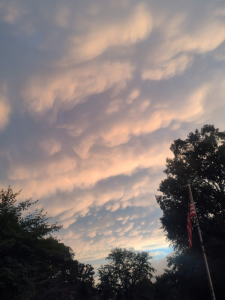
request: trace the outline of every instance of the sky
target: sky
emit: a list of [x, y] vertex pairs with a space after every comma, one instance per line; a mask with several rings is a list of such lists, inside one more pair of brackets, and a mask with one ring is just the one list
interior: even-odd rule
[[1, 188], [12, 187], [15, 192], [21, 190], [20, 199], [38, 199], [37, 208], [45, 208], [52, 221], [64, 226], [56, 235], [74, 251], [78, 260], [98, 266], [115, 246], [140, 251], [149, 251], [153, 258], [152, 263], [161, 273], [166, 264], [166, 257], [172, 250], [161, 228], [160, 219], [162, 212], [155, 200], [161, 180], [165, 178], [164, 170], [167, 157], [173, 157], [169, 147], [175, 139], [184, 138], [192, 131], [206, 124], [212, 124], [225, 131], [225, 1], [214, 0], [153, 0], [144, 1], [126, 0], [78, 0], [0, 1], [0, 182]]

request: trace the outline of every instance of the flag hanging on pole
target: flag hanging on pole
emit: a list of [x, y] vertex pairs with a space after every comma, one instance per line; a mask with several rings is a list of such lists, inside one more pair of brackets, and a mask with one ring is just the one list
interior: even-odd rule
[[193, 204], [190, 204], [190, 207], [188, 212], [188, 216], [187, 227], [188, 235], [189, 249], [191, 248], [192, 244], [192, 224], [191, 217], [196, 216], [195, 208], [194, 208]]
[[187, 227], [188, 235], [189, 249], [191, 248], [192, 244], [192, 223], [191, 219], [190, 212], [188, 212], [188, 216]]
[[196, 216], [196, 212], [193, 204], [190, 204], [190, 215], [191, 217]]
[[213, 300], [216, 300], [212, 282], [208, 264], [204, 246], [203, 243], [201, 232], [197, 215], [195, 209], [194, 201], [191, 189], [190, 183], [188, 183], [190, 197], [191, 203], [188, 209], [188, 225], [187, 225], [189, 244], [189, 249], [192, 245], [192, 228], [191, 217], [194, 216], [195, 216], [196, 223], [198, 231], [203, 255], [206, 267], [207, 275], [208, 275], [209, 283]]

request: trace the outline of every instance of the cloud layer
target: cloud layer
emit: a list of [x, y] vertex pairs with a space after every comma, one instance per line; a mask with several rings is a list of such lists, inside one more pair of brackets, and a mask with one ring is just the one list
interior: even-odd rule
[[202, 1], [154, 1], [111, 0], [107, 1], [64, 1], [63, 6], [60, 1], [49, 2], [43, 1], [8, 1], [0, 1], [1, 66], [0, 71], [0, 127], [1, 145], [0, 150], [1, 186], [5, 188], [10, 184], [14, 190], [22, 190], [21, 198], [39, 198], [39, 207], [44, 207], [57, 222], [65, 226], [58, 236], [75, 251], [78, 259], [85, 261], [96, 261], [105, 257], [112, 247], [123, 247], [147, 250], [162, 249], [168, 247], [161, 229], [159, 219], [162, 213], [154, 200], [158, 185], [162, 179], [166, 157], [171, 156], [169, 147], [174, 138], [184, 138], [190, 131], [210, 122], [224, 131], [225, 93], [224, 71], [225, 63], [225, 6], [222, 2]]

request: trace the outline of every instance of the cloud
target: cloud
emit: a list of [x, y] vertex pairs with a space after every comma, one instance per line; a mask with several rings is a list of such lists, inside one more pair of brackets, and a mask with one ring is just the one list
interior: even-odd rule
[[[142, 40], [147, 38], [151, 31], [152, 27], [152, 20], [151, 15], [144, 4], [138, 4], [129, 10], [129, 14], [119, 13], [118, 17], [116, 22], [109, 17], [109, 19], [105, 21], [105, 16], [99, 15], [100, 8], [96, 8], [96, 17], [95, 22], [91, 24], [87, 24], [88, 28], [87, 32], [83, 33], [83, 31], [81, 36], [77, 35], [69, 37], [68, 47], [66, 59], [62, 59], [65, 61], [71, 60], [75, 62], [80, 62], [92, 59], [102, 53], [110, 47], [129, 46]], [[102, 27], [102, 21], [105, 23]]]
[[176, 58], [163, 62], [160, 64], [160, 68], [152, 68], [149, 70], [143, 70], [142, 75], [142, 79], [146, 80], [147, 79], [152, 80], [156, 80], [167, 79], [172, 77], [176, 75], [182, 74], [187, 67], [191, 65], [193, 60], [189, 57], [186, 55], [181, 55]]
[[[139, 250], [143, 249], [141, 245], [143, 243], [151, 237], [154, 237], [154, 244], [148, 246], [153, 248], [162, 243], [163, 237], [163, 232], [160, 233], [156, 228], [158, 224], [158, 221], [153, 225], [148, 222], [144, 222], [140, 227], [139, 223], [139, 219], [148, 220], [150, 213], [148, 208], [144, 209], [140, 206], [133, 208], [130, 206], [125, 209], [120, 208], [119, 210], [110, 213], [102, 206], [97, 212], [93, 206], [91, 213], [81, 218], [78, 218], [76, 222], [71, 224], [66, 230], [65, 228], [65, 235], [67, 242], [71, 244], [76, 235], [76, 241], [77, 245], [74, 245], [77, 257], [82, 258], [86, 257], [87, 260], [92, 259], [98, 259], [107, 255], [107, 247], [102, 246], [106, 243], [111, 247], [133, 247], [134, 244], [138, 244]], [[82, 232], [86, 234], [77, 234], [77, 232]], [[95, 248], [94, 252], [90, 251]], [[157, 213], [155, 218], [157, 221]], [[123, 216], [121, 220], [119, 216]], [[80, 251], [82, 244], [82, 252]], [[68, 235], [66, 232], [71, 232]], [[74, 236], [73, 232], [76, 232]]]
[[60, 151], [62, 147], [62, 143], [59, 141], [53, 138], [49, 138], [51, 139], [45, 139], [41, 140], [39, 146], [40, 144], [40, 148], [48, 155], [51, 156]]
[[156, 80], [167, 79], [183, 73], [186, 69], [190, 67], [194, 61], [193, 55], [206, 53], [214, 50], [223, 43], [225, 36], [223, 29], [224, 27], [224, 21], [222, 18], [218, 18], [217, 10], [213, 11], [209, 6], [205, 5], [204, 10], [204, 14], [196, 16], [193, 12], [194, 5], [178, 10], [171, 11], [172, 6], [166, 11], [162, 11], [157, 15], [158, 11], [154, 13], [153, 24], [155, 24], [155, 28], [158, 32], [157, 44], [149, 38], [149, 48], [143, 57], [144, 59], [144, 65], [142, 68], [142, 78], [145, 79]]
[[9, 117], [11, 109], [10, 108], [9, 102], [7, 98], [7, 86], [5, 85], [3, 85], [0, 90], [0, 130], [3, 130], [5, 128], [9, 121]]
[[15, 24], [25, 13], [26, 15], [26, 10], [24, 6], [13, 1], [10, 1], [6, 2], [2, 2], [0, 3], [1, 15], [3, 21], [10, 24]]
[[[154, 200], [160, 182], [164, 177], [163, 171], [167, 157], [171, 157], [169, 146], [174, 139], [185, 138], [187, 134], [206, 123], [213, 123], [223, 130], [225, 109], [224, 100], [224, 70], [225, 66], [224, 51], [224, 5], [208, 1], [191, 1], [177, 5], [177, 1], [131, 1], [125, 0], [95, 1], [91, 3], [66, 0], [63, 4], [59, 1], [49, 2], [2, 1], [0, 8], [2, 64], [0, 70], [0, 131], [2, 141], [0, 150], [1, 184], [5, 188], [10, 184], [15, 191], [22, 189], [21, 199], [28, 198], [39, 199], [38, 207], [47, 210], [54, 220], [65, 226], [58, 234], [76, 253], [77, 258], [83, 261], [99, 261], [114, 247], [134, 248], [138, 250], [153, 250], [161, 255], [168, 246], [159, 220], [162, 213]], [[160, 270], [166, 262], [159, 262]]]
[[77, 104], [81, 102], [86, 101], [86, 97], [95, 94], [101, 93], [119, 83], [124, 82], [124, 83], [132, 77], [132, 66], [128, 63], [112, 62], [108, 61], [106, 62], [97, 64], [95, 63], [69, 70], [67, 69], [61, 72], [61, 70], [55, 70], [46, 75], [39, 74], [29, 78], [21, 92], [23, 98], [27, 107], [33, 112], [38, 113], [44, 113], [52, 109], [56, 108], [57, 112], [60, 109], [66, 109], [68, 110], [72, 108]]

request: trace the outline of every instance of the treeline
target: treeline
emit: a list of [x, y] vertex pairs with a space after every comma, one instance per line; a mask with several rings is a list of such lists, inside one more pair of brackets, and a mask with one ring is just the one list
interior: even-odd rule
[[88, 299], [95, 292], [94, 285], [94, 270], [92, 266], [83, 264], [74, 259], [74, 254], [71, 248], [66, 246], [56, 238], [51, 234], [62, 228], [56, 224], [49, 224], [49, 219], [43, 211], [35, 210], [34, 214], [26, 213], [30, 206], [36, 203], [29, 200], [21, 202], [16, 206], [16, 197], [19, 193], [14, 193], [10, 187], [7, 191], [2, 190], [0, 194], [0, 299], [24, 299]]
[[225, 267], [225, 132], [221, 132], [212, 125], [205, 125], [200, 132], [190, 133], [186, 140], [176, 140], [171, 146], [171, 150], [174, 154], [174, 159], [167, 159], [165, 172], [168, 177], [161, 182], [159, 189], [161, 193], [156, 199], [163, 212], [161, 223], [167, 237], [174, 249], [174, 255], [168, 258], [169, 269], [153, 280], [153, 276], [155, 271], [151, 264], [151, 258], [148, 252], [136, 252], [125, 249], [116, 248], [111, 251], [106, 259], [107, 263], [99, 268], [96, 275], [91, 265], [79, 263], [74, 257], [72, 249], [66, 246], [56, 238], [51, 235], [61, 228], [56, 224], [49, 224], [49, 219], [43, 211], [37, 211], [29, 215], [29, 208], [36, 203], [29, 200], [16, 204], [16, 198], [18, 194], [13, 192], [11, 188], [0, 193], [0, 299], [31, 300], [59, 300], [63, 299], [78, 300], [195, 300], [211, 300], [211, 295], [204, 263], [195, 223], [193, 222], [193, 247], [188, 250], [187, 227], [187, 215], [189, 198], [187, 186], [187, 182], [191, 182], [192, 189], [203, 237], [216, 296], [216, 300], [223, 300], [225, 293], [224, 289]]
[[51, 235], [55, 232], [62, 228], [56, 224], [50, 224], [49, 219], [43, 211], [35, 210], [35, 213], [29, 213], [30, 206], [36, 204], [30, 200], [21, 202], [17, 205], [16, 200], [18, 193], [14, 193], [9, 186], [8, 190], [2, 190], [0, 193], [0, 299], [9, 300], [37, 300], [53, 300], [70, 299], [78, 300], [101, 299], [152, 299], [153, 289], [152, 279], [154, 270], [151, 265], [150, 260], [151, 258], [147, 252], [142, 252], [138, 253], [124, 249], [113, 249], [106, 259], [110, 262], [100, 267], [97, 274], [99, 279], [95, 285], [94, 277], [95, 273], [93, 267], [89, 264], [83, 264], [74, 259], [74, 254], [71, 248], [66, 246], [56, 238]]

